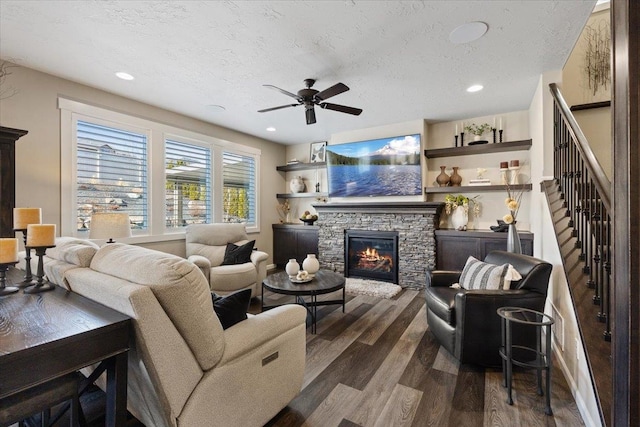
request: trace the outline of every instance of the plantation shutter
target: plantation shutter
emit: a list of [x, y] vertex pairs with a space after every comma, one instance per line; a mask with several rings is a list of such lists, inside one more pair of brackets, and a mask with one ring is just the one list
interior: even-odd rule
[[165, 144], [166, 210], [166, 229], [173, 229], [186, 226], [190, 224], [211, 223], [211, 155], [210, 149], [202, 146], [175, 141], [166, 139]]
[[76, 202], [78, 231], [86, 231], [90, 224], [91, 214], [97, 212], [128, 212], [133, 229], [148, 229], [147, 150], [147, 136], [144, 134], [83, 121], [77, 121]]
[[239, 222], [246, 223], [247, 227], [252, 227], [256, 225], [256, 159], [252, 156], [243, 155], [226, 151], [223, 154], [223, 204], [224, 222]]

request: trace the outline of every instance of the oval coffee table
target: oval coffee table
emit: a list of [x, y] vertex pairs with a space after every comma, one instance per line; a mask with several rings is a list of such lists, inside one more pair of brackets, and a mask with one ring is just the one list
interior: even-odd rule
[[[261, 310], [264, 311], [277, 306], [264, 306], [264, 291], [265, 289], [278, 294], [291, 295], [296, 297], [296, 302], [304, 306], [307, 310], [311, 318], [311, 330], [312, 334], [316, 334], [316, 321], [317, 307], [327, 305], [342, 304], [343, 314], [345, 310], [345, 279], [343, 275], [329, 270], [321, 270], [316, 273], [314, 278], [309, 282], [301, 284], [293, 283], [285, 271], [269, 275], [264, 279], [262, 284], [261, 305]], [[330, 293], [342, 289], [342, 299], [322, 301], [317, 301], [317, 295]], [[310, 296], [310, 301], [305, 301], [303, 296]]]

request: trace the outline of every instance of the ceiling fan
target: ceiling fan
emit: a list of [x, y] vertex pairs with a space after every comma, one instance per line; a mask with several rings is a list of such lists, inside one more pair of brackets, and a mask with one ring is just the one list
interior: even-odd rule
[[315, 82], [315, 79], [305, 79], [304, 82], [307, 88], [299, 90], [297, 95], [272, 85], [262, 85], [278, 91], [297, 100], [298, 104], [290, 104], [259, 110], [260, 113], [267, 112], [290, 107], [296, 107], [300, 105], [304, 105], [307, 125], [316, 123], [314, 106], [317, 105], [322, 108], [354, 115], [361, 115], [362, 109], [325, 102], [322, 102], [329, 98], [349, 90], [349, 87], [342, 83], [338, 83], [322, 91], [311, 89]]

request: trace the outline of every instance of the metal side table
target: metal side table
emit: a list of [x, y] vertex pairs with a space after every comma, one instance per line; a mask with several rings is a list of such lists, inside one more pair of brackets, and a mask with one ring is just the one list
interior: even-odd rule
[[[508, 405], [513, 405], [512, 392], [512, 373], [513, 365], [537, 370], [538, 395], [543, 396], [542, 381], [542, 370], [546, 370], [546, 405], [545, 412], [548, 416], [553, 414], [550, 403], [551, 369], [551, 325], [555, 322], [553, 318], [541, 312], [525, 308], [515, 307], [502, 307], [497, 310], [497, 314], [501, 317], [502, 333], [502, 346], [499, 351], [502, 361], [504, 384], [508, 393], [507, 401]], [[536, 348], [517, 345], [512, 344], [512, 327], [514, 323], [524, 325], [529, 325], [535, 327], [536, 339]], [[546, 340], [544, 349], [542, 349], [542, 329], [546, 327], [545, 334]]]

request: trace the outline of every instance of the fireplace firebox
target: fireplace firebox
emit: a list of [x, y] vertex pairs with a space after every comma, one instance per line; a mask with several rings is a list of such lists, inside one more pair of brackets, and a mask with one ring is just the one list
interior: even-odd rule
[[356, 277], [374, 279], [398, 284], [398, 232], [390, 231], [355, 230], [345, 230], [345, 277]]

